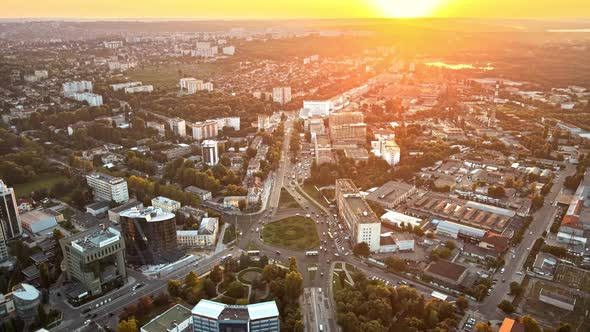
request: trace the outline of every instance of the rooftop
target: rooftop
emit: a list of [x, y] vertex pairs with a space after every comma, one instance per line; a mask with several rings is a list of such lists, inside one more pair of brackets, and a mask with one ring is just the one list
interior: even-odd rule
[[498, 331], [499, 332], [525, 332], [525, 329], [523, 324], [518, 321], [515, 320], [510, 318], [504, 318], [504, 320]]
[[429, 264], [425, 271], [438, 276], [458, 282], [460, 281], [462, 275], [465, 273], [466, 269], [464, 266], [444, 260], [439, 260]]
[[388, 203], [393, 202], [413, 189], [414, 189], [414, 186], [400, 182], [390, 181], [378, 188], [367, 196], [367, 199], [375, 201], [382, 201]]
[[134, 199], [131, 199], [126, 203], [117, 207], [115, 207], [109, 210], [110, 211], [115, 213], [119, 213], [130, 209], [134, 207], [141, 206], [139, 205], [143, 206], [142, 203], [141, 203]]
[[160, 208], [155, 208], [150, 206], [142, 209], [134, 208], [130, 209], [121, 213], [121, 216], [129, 218], [142, 218], [149, 222], [157, 222], [171, 219], [176, 216], [172, 213], [165, 211]]
[[103, 173], [95, 172], [86, 176], [87, 178], [91, 178], [99, 180], [106, 182], [108, 182], [111, 184], [115, 184], [126, 181], [122, 178], [116, 177]]
[[73, 236], [74, 239], [70, 242], [73, 247], [81, 252], [103, 247], [117, 241], [121, 238], [119, 231], [113, 228], [104, 228], [100, 226], [96, 226], [98, 227], [91, 228], [86, 231], [77, 234]]
[[274, 301], [260, 303], [248, 305], [228, 305], [208, 300], [202, 299], [192, 310], [192, 314], [218, 320], [228, 320], [232, 319], [241, 320], [257, 320], [267, 318], [275, 317], [279, 316], [278, 309]]
[[40, 295], [40, 292], [34, 286], [24, 283], [23, 282], [22, 284], [15, 286], [12, 291], [13, 296], [14, 296], [22, 300], [31, 301], [38, 299]]
[[167, 332], [171, 329], [177, 324], [191, 318], [192, 317], [191, 310], [187, 308], [180, 304], [176, 304], [176, 305], [166, 311], [153, 319], [148, 323], [140, 328], [141, 330], [147, 332]]

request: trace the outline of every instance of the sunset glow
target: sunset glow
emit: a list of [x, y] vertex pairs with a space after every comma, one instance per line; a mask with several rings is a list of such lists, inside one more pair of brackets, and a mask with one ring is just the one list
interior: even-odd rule
[[383, 16], [395, 18], [410, 18], [430, 16], [436, 8], [442, 4], [443, 0], [417, 0], [413, 1], [399, 0], [375, 0], [376, 4], [380, 10]]
[[254, 0], [250, 1], [234, 0], [207, 1], [203, 0], [88, 0], [81, 3], [71, 0], [3, 0], [0, 18], [21, 18], [25, 17], [44, 18], [138, 18], [239, 19], [311, 18], [404, 18], [427, 17], [580, 17], [590, 15], [590, 0], [564, 0], [556, 7], [551, 1], [525, 0], [516, 1], [512, 0], [320, 0]]

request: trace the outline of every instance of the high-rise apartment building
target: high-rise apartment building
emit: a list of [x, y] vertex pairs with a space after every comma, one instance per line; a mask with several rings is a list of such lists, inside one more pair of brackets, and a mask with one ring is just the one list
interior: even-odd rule
[[203, 162], [207, 165], [210, 166], [214, 166], [219, 162], [218, 145], [217, 141], [211, 140], [204, 140], [201, 145]]
[[270, 116], [265, 114], [258, 114], [258, 119], [257, 123], [258, 131], [270, 129]]
[[194, 139], [199, 141], [205, 139], [216, 137], [218, 133], [218, 122], [215, 120], [208, 120], [206, 121], [193, 123], [188, 125], [191, 131], [191, 135]]
[[176, 233], [176, 227], [175, 214], [153, 207], [148, 207], [143, 209], [132, 208], [120, 214], [120, 223], [123, 236], [125, 243], [128, 261], [138, 264], [160, 264], [175, 261], [179, 256]]
[[[0, 179], [0, 221], [1, 231], [4, 241], [10, 240], [20, 236], [22, 233], [22, 226], [17, 204], [13, 188], [10, 188]], [[2, 251], [0, 247], [0, 256]]]
[[103, 173], [96, 172], [86, 176], [88, 186], [92, 188], [95, 200], [104, 201], [113, 201], [117, 203], [126, 203], [129, 199], [128, 189], [126, 179], [111, 176]]
[[91, 91], [93, 90], [93, 86], [92, 82], [88, 81], [70, 81], [62, 84], [63, 92], [65, 97], [71, 97], [74, 93], [87, 91]]
[[290, 102], [292, 98], [291, 91], [291, 87], [274, 87], [273, 90], [272, 95], [273, 101], [282, 105], [286, 104]]
[[203, 299], [192, 309], [193, 321], [193, 332], [225, 332], [229, 331], [258, 332], [280, 332], [280, 325], [279, 312], [275, 302], [273, 301], [247, 305], [228, 305], [208, 300]]
[[372, 148], [372, 153], [376, 156], [381, 158], [387, 162], [391, 166], [397, 165], [400, 161], [401, 150], [393, 138], [387, 139], [383, 137], [380, 137], [379, 140], [371, 142]]
[[364, 122], [364, 115], [359, 112], [342, 112], [338, 113], [332, 113], [329, 118], [329, 131], [332, 140], [339, 141], [348, 141], [356, 143], [363, 143], [366, 139], [366, 125]]
[[186, 135], [186, 121], [180, 118], [168, 118], [168, 123], [172, 132], [176, 135], [178, 136], [185, 137]]
[[119, 231], [113, 228], [100, 225], [62, 239], [60, 240], [60, 244], [64, 257], [66, 277], [68, 280], [77, 282], [92, 296], [99, 295], [109, 288], [125, 284], [127, 277], [124, 255], [125, 251], [125, 243]]
[[338, 179], [336, 182], [335, 196], [337, 204], [339, 217], [343, 219], [350, 230], [353, 243], [357, 243], [366, 242], [371, 251], [378, 251], [380, 247], [380, 242], [381, 224], [380, 220], [365, 200], [361, 195], [359, 190], [350, 179]]

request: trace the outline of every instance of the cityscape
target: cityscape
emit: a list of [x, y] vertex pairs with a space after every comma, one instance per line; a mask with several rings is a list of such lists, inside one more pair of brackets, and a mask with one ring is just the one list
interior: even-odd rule
[[199, 1], [72, 1], [7, 0], [0, 16], [0, 332], [395, 332], [590, 332], [590, 1], [564, 0], [559, 3], [525, 0], [401, 0]]

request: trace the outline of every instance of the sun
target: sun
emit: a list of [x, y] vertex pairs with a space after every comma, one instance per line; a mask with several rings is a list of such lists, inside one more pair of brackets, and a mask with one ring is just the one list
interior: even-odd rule
[[440, 5], [443, 0], [373, 0], [378, 10], [384, 17], [399, 18], [411, 18], [428, 16]]

